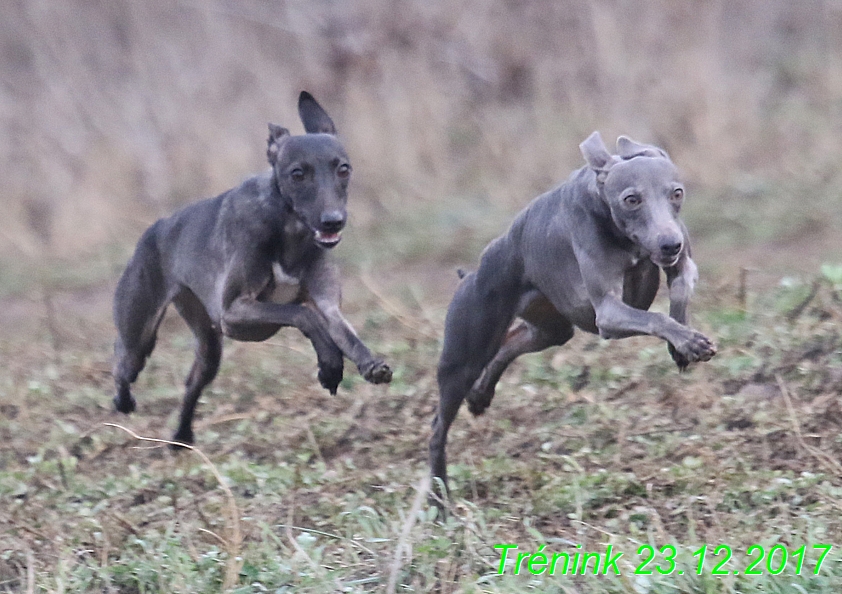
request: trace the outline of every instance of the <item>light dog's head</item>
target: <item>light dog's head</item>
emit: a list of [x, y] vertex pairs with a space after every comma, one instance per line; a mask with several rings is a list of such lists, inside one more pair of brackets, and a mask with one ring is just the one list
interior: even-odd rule
[[645, 251], [654, 263], [664, 268], [674, 266], [687, 248], [683, 228], [679, 216], [685, 193], [677, 169], [665, 151], [655, 146], [640, 144], [624, 136], [617, 139], [617, 155], [610, 155], [598, 132], [594, 133], [579, 146], [588, 165], [595, 173], [598, 192], [610, 209], [612, 220], [620, 232]]

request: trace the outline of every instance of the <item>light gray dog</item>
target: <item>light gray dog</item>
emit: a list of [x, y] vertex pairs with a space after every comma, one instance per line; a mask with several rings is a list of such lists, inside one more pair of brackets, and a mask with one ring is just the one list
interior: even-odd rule
[[389, 382], [393, 373], [383, 360], [372, 355], [340, 313], [340, 287], [337, 269], [326, 259], [326, 251], [339, 243], [346, 220], [347, 188], [351, 172], [349, 160], [337, 137], [333, 121], [309, 93], [301, 92], [298, 109], [307, 134], [292, 136], [287, 129], [270, 123], [267, 155], [271, 169], [212, 199], [191, 204], [170, 217], [157, 221], [144, 233], [116, 288], [113, 311], [117, 331], [114, 373], [117, 393], [113, 401], [118, 412], [130, 413], [137, 407], [130, 389], [154, 347], [158, 327], [168, 305], [173, 303], [196, 337], [195, 360], [186, 381], [186, 392], [174, 442], [193, 443], [192, 420], [196, 403], [204, 387], [214, 379], [220, 364], [223, 335], [241, 341], [263, 341], [285, 326], [297, 327], [312, 342], [318, 361], [320, 383], [334, 395], [343, 375], [343, 354], [353, 361], [366, 380], [373, 383]]
[[[496, 385], [505, 369], [517, 356], [568, 342], [576, 327], [609, 339], [648, 334], [664, 339], [675, 362], [682, 371], [691, 362], [708, 360], [717, 352], [712, 341], [686, 325], [688, 304], [698, 273], [691, 256], [687, 230], [678, 217], [685, 193], [676, 168], [664, 150], [620, 137], [617, 142], [618, 155], [610, 155], [597, 131], [579, 146], [588, 165], [574, 172], [564, 184], [537, 198], [517, 216], [507, 233], [491, 242], [483, 252], [478, 270], [464, 276], [450, 305], [446, 320], [443, 350], [438, 369], [440, 400], [430, 444], [431, 473], [446, 483], [446, 441], [448, 431], [464, 398], [472, 414], [482, 414], [491, 403]], [[660, 286], [660, 267], [665, 271], [669, 288], [670, 316], [648, 311]]]

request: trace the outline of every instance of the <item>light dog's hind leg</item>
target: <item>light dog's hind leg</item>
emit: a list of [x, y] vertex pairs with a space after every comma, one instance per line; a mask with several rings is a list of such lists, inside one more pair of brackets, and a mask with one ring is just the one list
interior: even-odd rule
[[507, 367], [518, 357], [524, 354], [542, 351], [551, 346], [561, 345], [568, 341], [573, 335], [573, 327], [569, 324], [562, 324], [555, 327], [539, 327], [525, 320], [519, 320], [508, 332], [500, 349], [484, 369], [481, 375], [474, 383], [466, 398], [470, 412], [475, 415], [483, 414], [490, 405], [495, 393], [495, 387]]
[[490, 265], [482, 267], [475, 273], [467, 275], [458, 288], [447, 314], [443, 349], [438, 368], [438, 380], [440, 395], [438, 411], [433, 423], [433, 434], [430, 441], [430, 463], [432, 476], [441, 479], [446, 484], [446, 446], [447, 434], [463, 400], [488, 363], [498, 351], [515, 314], [519, 299], [519, 288], [516, 280]]

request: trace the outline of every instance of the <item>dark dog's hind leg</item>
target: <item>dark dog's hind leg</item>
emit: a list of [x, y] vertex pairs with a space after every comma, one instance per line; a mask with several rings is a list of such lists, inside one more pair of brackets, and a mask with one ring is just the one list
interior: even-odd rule
[[551, 346], [561, 345], [568, 341], [573, 335], [573, 327], [567, 323], [552, 328], [538, 327], [524, 320], [519, 320], [509, 331], [500, 349], [473, 385], [466, 398], [470, 412], [475, 415], [480, 415], [489, 407], [494, 395], [496, 385], [509, 364], [523, 354], [541, 351]]
[[188, 324], [196, 340], [195, 359], [185, 382], [186, 389], [181, 411], [178, 429], [174, 435], [173, 441], [191, 445], [194, 441], [192, 422], [197, 402], [204, 388], [217, 376], [222, 354], [222, 338], [220, 332], [215, 329], [203, 305], [189, 290], [185, 289], [173, 301], [179, 313]]
[[113, 315], [118, 334], [115, 346], [115, 359], [113, 374], [116, 386], [116, 394], [113, 401], [117, 411], [129, 414], [135, 410], [136, 404], [130, 390], [130, 384], [134, 382], [155, 346], [157, 330], [169, 301], [166, 287], [160, 268], [157, 250], [154, 244], [154, 225], [142, 237], [133, 256], [117, 285], [113, 306]]
[[430, 463], [432, 477], [441, 479], [446, 484], [446, 446], [447, 434], [463, 400], [485, 367], [498, 351], [515, 314], [519, 296], [517, 287], [506, 287], [506, 275], [490, 266], [481, 266], [479, 272], [467, 275], [460, 285], [448, 311], [445, 327], [444, 345], [438, 369], [438, 380], [440, 395], [439, 410], [433, 422], [433, 433], [430, 443]]

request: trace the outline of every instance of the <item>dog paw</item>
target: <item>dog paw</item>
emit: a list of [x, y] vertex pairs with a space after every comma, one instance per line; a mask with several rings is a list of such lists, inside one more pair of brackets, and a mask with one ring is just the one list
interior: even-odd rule
[[365, 380], [371, 383], [376, 384], [389, 383], [392, 378], [392, 371], [388, 364], [386, 364], [382, 359], [376, 359], [368, 365], [366, 369], [361, 371], [362, 374]]
[[130, 414], [136, 410], [136, 401], [129, 391], [127, 389], [123, 390], [120, 390], [113, 400], [114, 407], [119, 412], [126, 414]]
[[191, 427], [185, 430], [179, 429], [173, 437], [171, 441], [176, 443], [169, 444], [170, 449], [176, 452], [182, 451], [186, 448], [179, 444], [192, 445], [194, 442], [194, 435]]
[[479, 416], [483, 414], [487, 410], [487, 406], [482, 403], [479, 403], [468, 399], [467, 403], [468, 409], [471, 414], [475, 416]]
[[330, 342], [325, 349], [317, 349], [318, 371], [318, 379], [322, 387], [328, 390], [331, 395], [336, 395], [338, 386], [343, 378], [344, 357], [341, 351], [334, 343]]
[[677, 364], [681, 369], [683, 361], [687, 361], [688, 364], [694, 362], [701, 362], [710, 360], [717, 352], [715, 344], [708, 338], [701, 333], [693, 331], [691, 337], [685, 341], [680, 346], [676, 345], [674, 350], [679, 357], [678, 359], [674, 354], [673, 358]]
[[340, 358], [339, 364], [326, 364], [320, 363], [318, 373], [318, 379], [322, 387], [328, 390], [331, 395], [336, 395], [338, 387], [343, 377], [343, 364]]
[[466, 397], [467, 406], [470, 413], [475, 416], [482, 415], [487, 409], [489, 407], [494, 396], [494, 391], [493, 387], [489, 390], [483, 391], [477, 390], [475, 386], [468, 393]]

